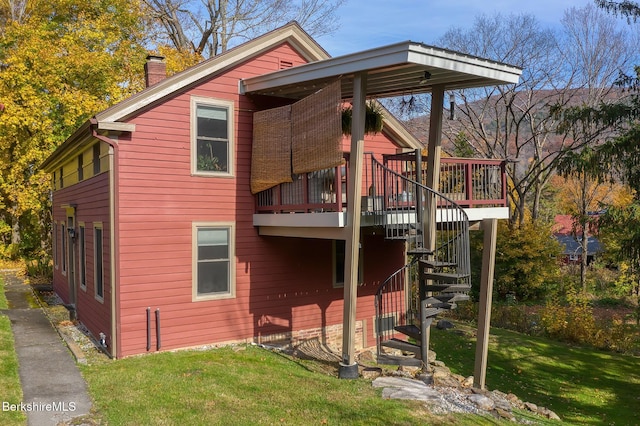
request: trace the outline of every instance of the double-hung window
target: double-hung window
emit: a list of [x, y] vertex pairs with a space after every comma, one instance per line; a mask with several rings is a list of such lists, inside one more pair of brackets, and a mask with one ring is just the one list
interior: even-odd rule
[[234, 248], [234, 228], [232, 224], [221, 224], [194, 224], [193, 236], [194, 242], [193, 292], [194, 300], [200, 300], [230, 298], [235, 297]]
[[233, 119], [234, 115], [233, 102], [204, 98], [193, 97], [192, 102], [192, 143], [191, 147], [192, 159], [192, 173], [199, 175], [233, 175], [233, 169]]
[[104, 274], [103, 241], [103, 230], [102, 223], [94, 223], [94, 276], [95, 298], [103, 302], [104, 294]]

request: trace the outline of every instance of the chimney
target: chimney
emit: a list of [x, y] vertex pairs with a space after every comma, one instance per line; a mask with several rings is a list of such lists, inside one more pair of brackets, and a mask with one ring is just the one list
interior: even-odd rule
[[146, 87], [149, 87], [153, 85], [166, 78], [166, 65], [164, 61], [164, 57], [150, 54], [146, 58], [147, 62], [145, 64], [145, 77]]

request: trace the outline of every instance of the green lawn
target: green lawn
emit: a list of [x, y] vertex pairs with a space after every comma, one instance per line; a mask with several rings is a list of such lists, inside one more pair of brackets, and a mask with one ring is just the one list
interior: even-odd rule
[[[504, 392], [512, 392], [524, 400], [552, 409], [566, 422], [583, 424], [640, 425], [640, 358], [582, 348], [499, 329], [492, 329], [490, 343], [487, 376], [488, 389], [498, 389]], [[466, 376], [472, 375], [475, 349], [475, 339], [453, 332], [434, 329], [432, 333], [432, 348], [437, 352], [437, 358], [445, 362], [453, 371]]]
[[[5, 315], [0, 314], [0, 403], [5, 402], [12, 404], [19, 404], [22, 400], [22, 392], [18, 372], [18, 362], [14, 347], [14, 341], [10, 321]], [[22, 412], [10, 411], [0, 411], [0, 424], [9, 426], [18, 425], [24, 425], [26, 422], [26, 417]], [[7, 302], [4, 293], [4, 283], [0, 277], [0, 309], [7, 309]]]
[[310, 370], [305, 365], [278, 354], [255, 347], [249, 347], [239, 350], [225, 348], [207, 351], [184, 351], [124, 359], [104, 365], [82, 367], [98, 409], [110, 425], [170, 424], [208, 425], [215, 424], [279, 424], [300, 425], [323, 424], [343, 425], [402, 424], [411, 425], [420, 422], [420, 404], [413, 404], [415, 410], [410, 410], [406, 404], [382, 399], [367, 380], [348, 381]]

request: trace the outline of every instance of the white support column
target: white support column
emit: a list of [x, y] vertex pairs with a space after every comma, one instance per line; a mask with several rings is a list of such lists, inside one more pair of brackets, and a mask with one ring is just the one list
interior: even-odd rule
[[348, 189], [347, 212], [347, 222], [345, 228], [345, 250], [343, 332], [342, 360], [340, 364], [339, 373], [339, 378], [358, 378], [358, 366], [355, 360], [355, 332], [360, 240], [361, 197], [362, 191], [364, 140], [364, 128], [366, 105], [366, 74], [357, 74], [354, 78], [353, 84], [354, 88], [351, 137], [350, 163]]
[[484, 232], [482, 268], [481, 273], [477, 339], [475, 359], [474, 378], [474, 387], [481, 389], [485, 388], [487, 362], [492, 300], [497, 232], [497, 219], [484, 219], [481, 226]]

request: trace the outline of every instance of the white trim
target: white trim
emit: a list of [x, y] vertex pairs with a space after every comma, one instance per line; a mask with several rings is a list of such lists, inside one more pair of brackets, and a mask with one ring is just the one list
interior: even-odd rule
[[331, 228], [335, 227], [344, 228], [346, 225], [346, 213], [342, 212], [320, 212], [316, 213], [303, 213], [281, 214], [253, 214], [253, 226], [280, 227], [327, 227]]
[[[449, 90], [504, 84], [513, 84], [518, 83], [523, 69], [494, 61], [419, 43], [407, 41], [315, 62], [244, 79], [240, 87], [240, 94], [279, 94], [283, 97], [288, 89], [294, 89], [295, 94], [286, 93], [294, 97], [302, 97], [307, 95], [315, 82], [319, 83], [334, 78], [368, 73], [367, 96], [393, 96], [399, 93], [422, 93], [431, 92], [434, 86], [443, 85]], [[345, 99], [353, 97], [353, 87], [343, 82], [342, 95]], [[420, 74], [428, 70], [431, 76], [426, 85], [420, 81]], [[299, 88], [305, 85], [309, 90]]]
[[467, 214], [469, 221], [472, 222], [479, 221], [485, 219], [509, 219], [509, 207], [479, 207], [477, 208], [466, 208], [464, 209]]
[[[233, 101], [205, 97], [191, 96], [190, 101], [190, 147], [191, 169], [191, 174], [195, 176], [226, 177], [234, 177], [235, 167], [234, 169], [235, 149], [235, 128], [234, 124], [235, 118], [235, 105]], [[227, 171], [201, 171], [197, 170], [197, 106], [221, 108], [227, 110], [227, 130], [228, 134], [227, 147]]]
[[[94, 280], [93, 284], [94, 288], [94, 298], [103, 304], [104, 302], [105, 282], [104, 277], [104, 231], [103, 222], [93, 222], [93, 270]], [[98, 253], [98, 246], [96, 243], [96, 234], [98, 229], [100, 229], [101, 235], [100, 253], [102, 258], [101, 263], [101, 271], [102, 275], [101, 279], [102, 287], [102, 295], [98, 295], [98, 288], [97, 284], [98, 278], [98, 271], [96, 267], [97, 263]]]
[[[253, 214], [253, 225], [260, 228], [260, 235], [279, 235], [286, 236], [296, 231], [283, 231], [292, 228], [326, 228], [327, 239], [335, 239], [334, 228], [338, 228], [340, 233], [346, 225], [346, 212], [319, 212], [314, 213], [270, 214]], [[476, 208], [464, 208], [470, 222], [474, 222], [484, 219], [509, 219], [509, 207], [478, 207]], [[414, 223], [415, 219], [415, 212], [409, 211], [401, 213], [394, 212], [384, 213], [383, 222], [388, 225]], [[438, 223], [445, 223], [449, 221], [463, 219], [457, 210], [445, 209], [438, 209], [436, 218]], [[374, 220], [377, 216], [365, 212], [361, 216], [361, 226], [374, 226], [378, 221]], [[280, 230], [275, 233], [267, 229], [271, 228]], [[315, 236], [318, 231], [310, 230]], [[302, 236], [299, 232], [296, 236]], [[323, 238], [317, 236], [313, 238]]]
[[[192, 222], [192, 301], [195, 302], [228, 299], [236, 298], [236, 281], [235, 226], [235, 222]], [[207, 295], [198, 295], [198, 278], [197, 274], [198, 270], [198, 230], [202, 228], [215, 228], [228, 230], [228, 245], [229, 267], [229, 291], [225, 293], [218, 293]]]
[[103, 130], [121, 132], [135, 132], [136, 126], [134, 123], [113, 122], [105, 121], [100, 121], [97, 125], [98, 130]]
[[128, 118], [139, 110], [147, 107], [151, 104], [175, 93], [181, 89], [204, 79], [208, 79], [225, 70], [254, 57], [284, 42], [289, 42], [307, 61], [315, 61], [330, 57], [325, 50], [318, 44], [296, 23], [291, 23], [271, 32], [198, 64], [182, 72], [167, 78], [131, 97], [95, 115], [98, 121], [116, 122]]

